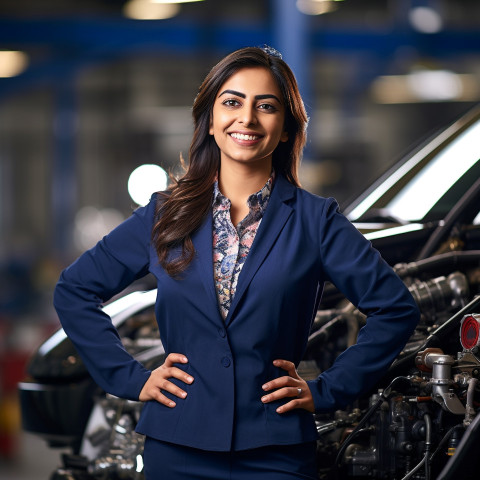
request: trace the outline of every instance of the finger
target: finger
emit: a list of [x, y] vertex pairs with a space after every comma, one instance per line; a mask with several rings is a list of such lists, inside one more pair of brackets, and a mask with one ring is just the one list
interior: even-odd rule
[[277, 413], [282, 414], [292, 410], [300, 408], [305, 410], [311, 413], [315, 413], [315, 408], [313, 399], [310, 392], [308, 387], [299, 397], [288, 402], [278, 407], [276, 410]]
[[162, 366], [153, 371], [149, 380], [149, 388], [154, 387], [154, 388], [167, 391], [181, 398], [186, 398], [187, 394], [183, 389], [169, 380], [171, 378], [175, 378], [188, 384], [191, 384], [194, 380], [192, 376], [180, 369], [176, 367], [167, 368], [162, 365]]
[[170, 353], [165, 359], [164, 365], [168, 367], [170, 367], [174, 365], [172, 364], [179, 363], [185, 364], [189, 362], [188, 361], [187, 357], [185, 355], [178, 353]]
[[141, 401], [157, 400], [168, 406], [175, 406], [170, 404], [172, 401], [163, 395], [162, 391], [168, 392], [182, 399], [186, 398], [187, 394], [185, 391], [167, 379], [160, 376], [156, 377], [152, 374], [142, 390], [138, 399]]
[[287, 371], [289, 375], [295, 378], [297, 378], [297, 374], [295, 365], [294, 363], [287, 360], [281, 359], [277, 359], [273, 361], [273, 364], [277, 367], [281, 368], [286, 371]]
[[292, 410], [301, 408], [305, 408], [306, 402], [302, 399], [298, 398], [293, 400], [292, 400], [278, 407], [276, 410], [277, 413], [285, 413]]
[[168, 379], [166, 378], [172, 378], [172, 377], [182, 381], [185, 383], [190, 384], [192, 383], [194, 379], [191, 375], [177, 367], [166, 367], [163, 365], [157, 369], [152, 372], [156, 377]]
[[175, 402], [163, 395], [157, 381], [151, 375], [145, 384], [141, 391], [139, 395], [139, 401], [145, 402], [155, 400], [167, 406], [171, 407], [175, 407]]
[[161, 381], [156, 384], [155, 385], [156, 389], [161, 391], [165, 391], [170, 393], [180, 398], [186, 398], [187, 394], [188, 393], [170, 381], [166, 379], [161, 379]]
[[164, 395], [157, 387], [150, 392], [146, 392], [151, 394], [149, 400], [154, 400], [170, 408], [176, 407], [176, 403], [172, 400]]
[[264, 403], [268, 403], [273, 401], [291, 397], [295, 398], [299, 398], [302, 393], [302, 389], [298, 387], [285, 387], [274, 391], [274, 392], [268, 394], [261, 397], [261, 401]]
[[283, 376], [274, 379], [265, 383], [262, 387], [262, 389], [266, 391], [278, 388], [286, 387], [288, 386], [295, 387], [297, 384], [297, 380], [290, 376]]

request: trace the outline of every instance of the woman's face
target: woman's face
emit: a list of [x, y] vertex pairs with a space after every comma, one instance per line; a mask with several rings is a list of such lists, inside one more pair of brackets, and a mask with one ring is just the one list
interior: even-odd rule
[[238, 162], [254, 166], [260, 164], [264, 166], [266, 161], [271, 165], [272, 154], [279, 142], [288, 140], [288, 135], [284, 128], [285, 120], [285, 112], [281, 92], [269, 70], [262, 67], [248, 67], [240, 70], [233, 75], [221, 86], [214, 104], [211, 116], [209, 133], [213, 135], [221, 153], [221, 164], [228, 162]]

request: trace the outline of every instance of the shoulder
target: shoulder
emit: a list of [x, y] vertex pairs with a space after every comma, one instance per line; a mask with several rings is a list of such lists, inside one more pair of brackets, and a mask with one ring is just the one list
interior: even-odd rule
[[310, 192], [289, 182], [283, 175], [278, 175], [275, 181], [275, 184], [273, 190], [274, 194], [279, 196], [282, 201], [296, 203], [314, 205], [318, 207], [322, 207], [327, 204], [336, 203], [335, 198], [328, 198], [317, 195]]
[[156, 221], [159, 217], [162, 205], [168, 197], [168, 194], [165, 192], [157, 192], [153, 193], [149, 201], [146, 205], [138, 207], [133, 211], [132, 215], [142, 221], [145, 225], [150, 225]]
[[331, 197], [324, 197], [310, 192], [300, 187], [293, 187], [296, 189], [295, 198], [295, 207], [297, 211], [306, 215], [311, 219], [318, 219], [328, 217], [330, 217], [335, 214], [339, 214], [339, 205], [335, 198]]
[[308, 191], [291, 183], [282, 175], [278, 175], [275, 181], [274, 191], [276, 190], [282, 199], [285, 200], [293, 199], [298, 202], [314, 205], [321, 207], [328, 205], [334, 204], [338, 206], [336, 200], [332, 197], [324, 197]]
[[336, 200], [332, 197], [325, 197], [315, 194], [304, 189], [300, 187], [296, 187], [297, 193], [297, 197], [301, 202], [317, 206], [318, 207], [323, 207], [321, 208], [333, 206], [338, 209], [338, 204]]

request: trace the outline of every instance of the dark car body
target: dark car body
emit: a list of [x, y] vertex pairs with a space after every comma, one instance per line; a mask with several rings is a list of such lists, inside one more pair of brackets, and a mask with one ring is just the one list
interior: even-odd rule
[[464, 242], [478, 239], [480, 222], [480, 106], [478, 106], [424, 143], [421, 147], [405, 157], [387, 171], [343, 211], [346, 215], [372, 242], [390, 264], [429, 257], [438, 250], [461, 249], [453, 245], [442, 245], [456, 225], [463, 225]]

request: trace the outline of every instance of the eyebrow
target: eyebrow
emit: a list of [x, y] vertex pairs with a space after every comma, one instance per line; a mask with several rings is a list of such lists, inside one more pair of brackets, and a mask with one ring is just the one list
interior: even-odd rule
[[[254, 96], [255, 100], [260, 100], [273, 98], [274, 99], [281, 104], [282, 103], [279, 99], [278, 97], [273, 94], [260, 94], [262, 95], [258, 95]], [[220, 97], [225, 94], [231, 94], [245, 99], [246, 95], [243, 93], [234, 90], [230, 90], [228, 89], [219, 94], [219, 98]]]

